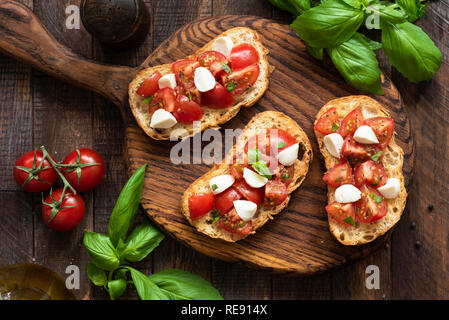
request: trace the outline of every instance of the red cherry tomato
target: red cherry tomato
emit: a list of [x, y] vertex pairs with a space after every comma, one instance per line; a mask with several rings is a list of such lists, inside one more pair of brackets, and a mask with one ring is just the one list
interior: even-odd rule
[[329, 134], [336, 132], [339, 128], [339, 120], [337, 111], [335, 107], [333, 107], [329, 109], [319, 118], [314, 127], [314, 130], [321, 133], [326, 135]]
[[175, 62], [172, 66], [173, 72], [175, 75], [178, 84], [183, 85], [186, 89], [190, 88], [195, 87], [194, 82], [194, 73], [195, 69], [199, 67], [200, 63], [195, 60], [184, 59]]
[[339, 223], [344, 225], [351, 226], [355, 226], [356, 218], [356, 212], [355, 207], [353, 203], [348, 203], [344, 204], [336, 202], [333, 202], [326, 206], [326, 210], [329, 216], [331, 217]]
[[148, 112], [152, 113], [157, 110], [162, 108], [169, 112], [173, 112], [175, 109], [176, 101], [175, 94], [174, 90], [168, 87], [161, 89], [156, 92], [153, 99], [150, 103], [150, 111]]
[[[77, 196], [67, 191], [61, 202], [61, 199], [63, 189], [61, 188], [53, 191], [52, 195], [56, 203], [52, 199], [50, 195], [45, 199], [45, 203], [42, 207], [42, 216], [45, 223], [51, 228], [58, 231], [69, 231], [75, 228], [83, 219], [85, 212], [85, 204], [83, 199], [77, 193]], [[47, 204], [53, 204], [53, 207]]]
[[259, 55], [256, 49], [252, 46], [248, 44], [244, 43], [233, 47], [230, 54], [230, 58], [232, 69], [233, 71], [244, 68], [251, 65], [259, 63]]
[[242, 198], [242, 195], [238, 192], [237, 192], [235, 188], [231, 187], [219, 194], [215, 195], [215, 208], [221, 212], [221, 215], [223, 215], [230, 210], [233, 206], [233, 202]]
[[353, 176], [353, 172], [352, 168], [348, 162], [349, 161], [342, 161], [329, 170], [323, 177], [324, 182], [331, 186], [335, 188], [345, 184], [352, 184], [354, 179]]
[[384, 117], [376, 117], [374, 118], [370, 118], [366, 120], [366, 125], [370, 126], [373, 130], [378, 138], [379, 142], [378, 146], [383, 149], [388, 145], [394, 133], [394, 121], [392, 118]]
[[376, 189], [366, 185], [365, 185], [360, 188], [361, 193], [362, 191], [361, 199], [356, 203], [357, 209], [357, 217], [360, 222], [365, 223], [375, 222], [385, 216], [388, 208], [385, 200], [382, 196]]
[[102, 181], [105, 175], [105, 164], [101, 156], [93, 150], [86, 148], [81, 148], [71, 152], [63, 161], [62, 164], [67, 165], [79, 164], [80, 168], [78, 169], [64, 169], [62, 172], [65, 177], [74, 189], [79, 192], [86, 192], [98, 186]]
[[260, 72], [259, 64], [254, 64], [246, 67], [246, 68], [234, 71], [230, 74], [226, 74], [222, 75], [222, 84], [230, 93], [234, 95], [238, 95], [243, 93], [254, 85], [255, 81], [256, 82]]
[[146, 97], [154, 95], [158, 90], [159, 88], [159, 80], [162, 76], [159, 71], [156, 71], [156, 72], [146, 79], [138, 89], [136, 92], [139, 96]]
[[210, 71], [216, 79], [219, 79], [220, 74], [224, 72], [226, 72], [225, 69], [229, 64], [228, 60], [224, 55], [219, 52], [215, 51], [208, 51], [201, 53], [197, 58], [197, 60], [200, 64], [202, 66], [210, 70]]
[[239, 180], [234, 183], [233, 187], [247, 200], [257, 204], [258, 206], [262, 204], [264, 199], [264, 189], [262, 188], [253, 188], [248, 185], [244, 180]]
[[286, 185], [280, 181], [274, 180], [269, 180], [265, 186], [265, 202], [267, 206], [275, 206], [279, 205], [285, 201], [287, 199], [288, 193]]
[[246, 222], [241, 219], [238, 215], [235, 209], [233, 209], [225, 214], [220, 219], [218, 223], [220, 227], [227, 231], [235, 234], [239, 234], [246, 235], [251, 233], [252, 229], [252, 222], [250, 221]]
[[214, 203], [215, 199], [213, 193], [203, 193], [201, 194], [193, 195], [189, 197], [188, 202], [189, 206], [190, 216], [192, 220], [198, 219], [202, 217], [212, 210]]
[[174, 92], [175, 90], [175, 94], [176, 100], [180, 101], [186, 98], [183, 97], [186, 97], [200, 105], [202, 104], [201, 92], [197, 89], [198, 88], [192, 87], [187, 89], [183, 87], [185, 86], [180, 85], [175, 87]]
[[358, 143], [354, 140], [352, 135], [348, 135], [345, 139], [341, 152], [342, 157], [348, 160], [352, 163], [362, 161], [368, 160], [374, 155], [380, 152], [382, 150], [376, 145], [362, 144]]
[[342, 120], [341, 125], [338, 131], [343, 138], [350, 134], [354, 134], [355, 131], [361, 126], [365, 123], [363, 115], [360, 109], [357, 108], [352, 111]]
[[212, 90], [205, 92], [201, 94], [202, 98], [202, 105], [215, 109], [220, 109], [229, 107], [235, 104], [236, 100], [233, 96], [227, 89], [217, 82], [215, 86]]
[[199, 120], [203, 117], [204, 113], [204, 109], [200, 105], [195, 102], [190, 100], [186, 97], [182, 97], [184, 98], [176, 102], [175, 110], [173, 110], [173, 115], [178, 122], [191, 124], [194, 121]]
[[355, 170], [355, 186], [359, 187], [367, 183], [377, 188], [382, 186], [386, 184], [388, 179], [387, 173], [385, 169], [382, 165], [371, 160], [368, 160], [358, 166]]
[[252, 149], [257, 148], [262, 154], [269, 155], [274, 155], [293, 145], [298, 142], [287, 132], [281, 129], [273, 128], [267, 130], [265, 134], [260, 134], [250, 137], [244, 148], [246, 154], [249, 148]]
[[35, 151], [31, 151], [23, 155], [16, 161], [14, 169], [14, 178], [17, 184], [24, 190], [28, 192], [42, 192], [50, 189], [54, 185], [57, 180], [58, 175], [47, 160], [44, 161], [40, 173], [38, 169], [43, 159], [43, 153], [40, 149]]

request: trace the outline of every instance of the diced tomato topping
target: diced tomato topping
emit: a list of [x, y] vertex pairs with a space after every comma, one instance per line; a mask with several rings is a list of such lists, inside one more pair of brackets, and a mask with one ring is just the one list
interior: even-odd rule
[[252, 222], [250, 221], [246, 222], [241, 219], [238, 215], [235, 209], [233, 209], [224, 215], [223, 215], [218, 222], [219, 226], [225, 230], [232, 233], [246, 235], [250, 234], [252, 231]]
[[166, 88], [161, 89], [156, 92], [153, 99], [150, 103], [150, 113], [155, 111], [155, 110], [163, 108], [167, 111], [169, 112], [173, 112], [175, 108], [176, 100], [174, 90], [170, 88], [166, 87]]
[[212, 210], [214, 203], [215, 199], [213, 194], [211, 193], [203, 193], [201, 194], [193, 195], [189, 197], [188, 202], [189, 206], [190, 216], [192, 220], [198, 219], [202, 217]]
[[156, 71], [156, 72], [146, 79], [138, 89], [136, 92], [136, 94], [145, 98], [153, 95], [158, 91], [159, 87], [159, 80], [162, 76], [159, 71]]
[[331, 202], [326, 208], [328, 215], [339, 223], [344, 225], [351, 226], [355, 226], [356, 218], [356, 212], [355, 207], [353, 203], [348, 203], [344, 204], [336, 202]]
[[275, 170], [274, 175], [274, 179], [280, 181], [286, 185], [288, 187], [291, 183], [293, 180], [295, 172], [295, 167], [294, 165], [288, 166], [289, 167], [279, 164], [277, 169]]
[[256, 203], [258, 206], [262, 204], [264, 199], [264, 189], [262, 188], [253, 188], [248, 185], [244, 180], [239, 180], [234, 183], [233, 187], [247, 200]]
[[385, 200], [379, 192], [374, 188], [370, 186], [365, 185], [358, 189], [362, 192], [361, 199], [356, 203], [357, 209], [357, 217], [359, 221], [363, 223], [367, 223], [374, 222], [380, 219], [386, 215], [388, 208], [387, 204]]
[[377, 145], [363, 144], [358, 143], [354, 140], [352, 135], [348, 135], [345, 139], [341, 152], [342, 157], [353, 163], [370, 159], [374, 155], [381, 151], [381, 150]]
[[353, 184], [353, 172], [352, 168], [348, 162], [349, 161], [342, 161], [329, 170], [323, 177], [324, 182], [330, 186], [336, 188], [342, 185], [347, 184]]
[[185, 123], [189, 124], [197, 120], [201, 120], [204, 114], [204, 110], [200, 105], [195, 102], [190, 100], [186, 97], [176, 102], [175, 110], [173, 110], [173, 115], [178, 122]]
[[221, 215], [223, 215], [230, 210], [233, 206], [233, 202], [242, 198], [242, 195], [233, 187], [231, 187], [219, 194], [215, 195], [215, 208], [221, 212]]
[[288, 191], [286, 186], [283, 182], [275, 180], [269, 180], [265, 186], [265, 204], [268, 206], [275, 206], [279, 205], [284, 202], [287, 198], [288, 194]]
[[339, 134], [344, 138], [348, 135], [350, 134], [354, 134], [357, 129], [365, 123], [363, 115], [360, 109], [356, 108], [348, 114], [342, 121], [339, 129], [338, 130]]
[[248, 153], [248, 149], [258, 149], [262, 154], [269, 155], [275, 155], [287, 148], [297, 143], [297, 141], [287, 132], [281, 129], [272, 128], [267, 130], [265, 134], [260, 134], [250, 137], [244, 148], [246, 154]]
[[175, 62], [172, 66], [173, 72], [175, 75], [178, 84], [182, 85], [187, 89], [195, 87], [194, 82], [194, 73], [195, 69], [199, 67], [200, 63], [195, 60], [184, 59]]
[[200, 54], [197, 58], [197, 60], [200, 64], [202, 66], [210, 70], [210, 71], [217, 80], [222, 73], [226, 73], [225, 69], [229, 68], [229, 61], [224, 55], [219, 52], [215, 51], [207, 51]]
[[202, 101], [203, 105], [215, 109], [221, 109], [229, 107], [235, 104], [236, 101], [232, 94], [224, 87], [219, 83], [217, 82], [215, 86], [212, 90], [202, 93]]
[[364, 162], [358, 166], [355, 170], [355, 186], [359, 187], [367, 183], [377, 188], [382, 186], [386, 184], [388, 179], [387, 173], [385, 169], [382, 165], [371, 160], [367, 160], [369, 161]]
[[319, 118], [314, 127], [314, 130], [323, 134], [330, 134], [336, 132], [339, 128], [339, 120], [337, 111], [335, 107], [333, 107], [329, 109]]
[[202, 101], [201, 94], [197, 88], [196, 87], [192, 87], [187, 89], [182, 86], [183, 85], [179, 85], [174, 89], [175, 91], [175, 95], [177, 100], [180, 101], [186, 97], [200, 105], [202, 104]]
[[241, 94], [252, 87], [257, 80], [260, 72], [259, 64], [253, 64], [242, 69], [234, 71], [230, 74], [223, 74], [221, 80], [223, 85], [231, 94], [236, 95]]
[[394, 121], [392, 118], [384, 117], [377, 117], [373, 118], [366, 119], [366, 124], [372, 128], [376, 135], [379, 141], [379, 147], [383, 149], [388, 145], [394, 133]]
[[230, 59], [233, 71], [241, 69], [254, 64], [258, 63], [260, 58], [258, 53], [256, 49], [252, 46], [248, 44], [244, 43], [233, 47], [230, 54]]

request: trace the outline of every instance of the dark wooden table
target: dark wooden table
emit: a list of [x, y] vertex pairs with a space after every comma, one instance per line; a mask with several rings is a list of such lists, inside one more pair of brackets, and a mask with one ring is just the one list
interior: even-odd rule
[[[123, 126], [119, 112], [113, 105], [102, 98], [54, 79], [0, 53], [0, 202], [2, 209], [0, 215], [0, 266], [16, 263], [34, 262], [47, 266], [64, 276], [66, 267], [71, 264], [79, 265], [81, 272], [81, 288], [75, 292], [78, 298], [107, 299], [104, 291], [91, 285], [86, 276], [87, 253], [82, 244], [83, 230], [87, 228], [99, 232], [106, 232], [108, 220], [116, 199], [127, 177], [123, 153]], [[148, 273], [168, 268], [181, 268], [201, 275], [212, 282], [226, 299], [449, 299], [449, 293], [449, 149], [449, 0], [442, 0], [431, 4], [420, 24], [436, 43], [443, 53], [443, 66], [431, 82], [419, 84], [411, 84], [388, 65], [384, 56], [380, 56], [383, 71], [392, 78], [401, 93], [414, 130], [416, 142], [416, 156], [415, 177], [410, 189], [406, 211], [387, 245], [366, 259], [316, 277], [287, 277], [249, 269], [244, 266], [210, 259], [167, 238], [138, 268]], [[271, 18], [287, 23], [291, 20], [289, 16], [274, 8], [265, 0], [145, 0], [152, 16], [151, 31], [144, 45], [136, 49], [121, 51], [104, 48], [84, 30], [66, 30], [66, 5], [79, 4], [80, 0], [20, 0], [34, 11], [46, 27], [60, 42], [87, 57], [107, 63], [138, 66], [147, 55], [175, 30], [188, 22], [204, 16], [231, 14], [248, 14]], [[40, 196], [33, 196], [20, 191], [13, 180], [12, 167], [17, 157], [44, 144], [59, 161], [76, 146], [95, 148], [104, 158], [108, 167], [106, 178], [102, 185], [85, 196], [87, 211], [85, 219], [75, 231], [64, 234], [53, 232], [44, 225], [40, 215]], [[377, 265], [380, 269], [381, 282], [379, 290], [369, 290], [365, 288], [366, 267], [370, 265]], [[136, 293], [129, 289], [125, 298], [136, 298]], [[434, 211], [428, 209], [429, 203], [434, 205]], [[141, 212], [139, 219], [146, 219]]]

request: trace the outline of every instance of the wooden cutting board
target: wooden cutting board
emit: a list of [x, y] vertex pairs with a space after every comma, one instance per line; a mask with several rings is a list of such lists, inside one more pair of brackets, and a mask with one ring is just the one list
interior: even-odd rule
[[[338, 243], [328, 231], [328, 223], [325, 211], [327, 189], [321, 178], [325, 170], [313, 133], [313, 121], [318, 110], [329, 100], [340, 97], [360, 93], [346, 84], [328, 60], [318, 61], [307, 54], [303, 43], [288, 26], [278, 24], [273, 21], [256, 17], [242, 16], [227, 16], [200, 20], [189, 24], [180, 29], [158, 47], [139, 68], [133, 68], [101, 65], [76, 55], [58, 43], [42, 26], [32, 12], [25, 7], [11, 0], [0, 0], [0, 50], [19, 58], [48, 73], [79, 86], [101, 94], [119, 106], [125, 123], [126, 156], [130, 173], [144, 164], [149, 164], [143, 195], [142, 206], [153, 221], [168, 234], [183, 243], [209, 256], [228, 261], [242, 262], [247, 265], [283, 273], [310, 274], [324, 271], [367, 255], [384, 243], [387, 235], [368, 245], [356, 247], [346, 247]], [[302, 186], [293, 193], [289, 206], [272, 221], [270, 221], [255, 234], [237, 243], [228, 243], [198, 234], [188, 223], [180, 212], [180, 199], [185, 189], [197, 178], [210, 169], [207, 164], [175, 165], [170, 161], [170, 149], [176, 142], [151, 140], [137, 125], [127, 105], [127, 86], [137, 72], [143, 68], [154, 65], [173, 62], [194, 52], [221, 32], [236, 26], [244, 26], [256, 29], [263, 37], [262, 43], [270, 50], [269, 61], [276, 69], [271, 76], [269, 89], [265, 95], [254, 107], [241, 110], [237, 117], [225, 124], [222, 128], [243, 128], [256, 113], [267, 110], [275, 110], [283, 112], [298, 122], [308, 135], [312, 143], [315, 156], [306, 179]], [[412, 178], [414, 158], [414, 144], [408, 119], [398, 92], [389, 79], [384, 78], [383, 85], [385, 96], [372, 96], [390, 109], [396, 125], [397, 139], [405, 154], [404, 172], [407, 186]]]

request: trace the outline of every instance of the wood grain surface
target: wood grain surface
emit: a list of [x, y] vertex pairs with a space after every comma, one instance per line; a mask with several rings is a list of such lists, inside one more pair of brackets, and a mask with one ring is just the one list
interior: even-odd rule
[[[391, 76], [402, 94], [416, 137], [416, 174], [411, 186], [407, 211], [385, 248], [354, 264], [315, 277], [287, 277], [249, 269], [239, 264], [218, 261], [197, 253], [168, 238], [150, 257], [136, 267], [146, 272], [175, 267], [201, 274], [218, 288], [225, 298], [266, 299], [335, 299], [448, 298], [449, 280], [447, 252], [448, 243], [447, 190], [445, 186], [448, 176], [448, 113], [447, 54], [448, 28], [447, 17], [449, 11], [447, 1], [430, 4], [425, 18], [420, 23], [442, 50], [445, 63], [434, 79], [427, 84], [413, 85], [391, 69], [383, 55], [379, 55], [384, 73]], [[46, 101], [55, 105], [68, 114], [70, 110], [61, 99], [41, 88], [35, 89], [36, 83], [48, 77], [8, 57], [0, 55], [0, 103], [2, 111], [0, 115], [0, 138], [2, 151], [0, 155], [0, 170], [5, 173], [0, 180], [1, 203], [7, 203], [7, 209], [0, 217], [1, 241], [10, 245], [1, 247], [0, 265], [29, 261], [44, 263], [41, 252], [46, 246], [36, 241], [34, 230], [43, 224], [39, 215], [39, 201], [19, 191], [10, 175], [12, 164], [19, 155], [42, 144], [59, 140], [46, 120], [38, 124], [35, 117], [32, 92], [47, 96]], [[68, 30], [63, 27], [66, 6], [80, 1], [29, 1], [21, 1], [33, 9], [44, 25], [57, 40], [82, 55], [107, 63], [138, 66], [151, 51], [179, 27], [200, 17], [225, 14], [254, 14], [288, 23], [292, 20], [289, 15], [272, 8], [267, 2], [254, 0], [230, 1], [203, 1], [199, 0], [177, 1], [145, 1], [152, 16], [150, 33], [143, 46], [125, 51], [109, 50], [90, 37], [84, 30]], [[124, 162], [122, 157], [124, 126], [119, 113], [110, 102], [86, 92], [91, 97], [82, 113], [69, 113], [76, 120], [85, 116], [90, 120], [81, 127], [74, 127], [70, 142], [74, 146], [93, 146], [104, 156], [109, 169], [104, 183], [93, 192], [85, 195], [92, 198], [93, 208], [87, 213], [89, 227], [103, 233], [117, 195], [126, 180]], [[51, 261], [61, 253], [49, 251], [45, 263], [64, 276], [65, 266], [72, 263], [80, 266], [82, 278], [81, 288], [77, 293], [78, 298], [108, 298], [101, 289], [92, 290], [85, 273], [86, 259], [77, 261], [66, 255], [62, 261]], [[368, 290], [365, 286], [365, 268], [373, 263], [381, 269], [381, 290]], [[66, 151], [61, 145], [55, 144], [53, 151], [60, 160]], [[74, 248], [80, 244], [80, 238], [78, 232], [68, 237]], [[47, 132], [45, 142], [33, 137], [37, 131]], [[53, 79], [57, 90], [66, 90], [71, 87]], [[47, 113], [49, 122], [61, 115]], [[29, 221], [19, 228], [10, 228], [21, 221]], [[62, 242], [63, 236], [56, 234], [53, 240]], [[436, 206], [432, 212], [426, 208], [431, 202]], [[135, 298], [135, 293], [129, 292], [127, 298]], [[70, 93], [69, 97], [74, 100], [77, 93]], [[415, 240], [421, 240], [421, 246], [415, 246]], [[412, 221], [417, 226], [410, 229]], [[85, 139], [76, 138], [85, 134]], [[47, 234], [54, 233], [47, 229]]]

